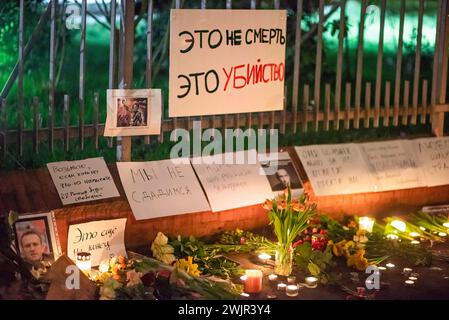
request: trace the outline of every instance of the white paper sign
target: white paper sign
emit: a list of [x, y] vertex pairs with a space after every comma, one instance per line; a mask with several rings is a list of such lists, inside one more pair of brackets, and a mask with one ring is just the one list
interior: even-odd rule
[[281, 110], [284, 103], [284, 86], [286, 35], [286, 10], [206, 10], [176, 9], [171, 11], [170, 41], [169, 102], [169, 116], [173, 117]]
[[109, 90], [107, 92], [107, 116], [104, 133], [104, 136], [126, 136], [149, 135], [160, 134], [161, 126], [161, 114], [162, 110], [161, 97], [161, 89], [139, 89], [135, 90], [119, 89]]
[[420, 166], [422, 169], [428, 186], [436, 186], [449, 184], [449, 137], [442, 137], [438, 138], [429, 138], [412, 140], [411, 142]]
[[315, 194], [319, 196], [371, 192], [375, 191], [374, 188], [375, 183], [369, 168], [366, 164], [356, 144], [340, 144], [336, 145], [317, 145], [294, 147], [300, 159], [314, 190]]
[[78, 203], [114, 197], [118, 197], [119, 193], [103, 158], [99, 157], [75, 161], [67, 161], [48, 163], [47, 166], [53, 181], [58, 192], [63, 205]]
[[218, 159], [223, 159], [227, 154], [211, 156], [201, 158], [193, 158], [192, 163], [196, 173], [205, 191], [212, 210], [214, 212], [263, 203], [267, 199], [273, 198], [273, 194], [269, 183], [265, 175], [261, 174], [262, 170], [256, 159], [256, 164], [216, 164]]
[[425, 186], [425, 182], [421, 174], [421, 170], [419, 169], [413, 153], [408, 146], [408, 141], [400, 140], [386, 141], [360, 144], [361, 150], [375, 178], [375, 191], [383, 191], [405, 189]]
[[98, 266], [102, 260], [111, 258], [113, 256], [121, 255], [127, 257], [124, 241], [126, 218], [119, 219], [97, 221], [73, 225], [70, 225], [69, 229], [67, 242], [68, 244], [67, 251], [69, 258], [76, 262], [76, 252], [87, 252], [91, 253], [91, 260], [92, 266]]
[[118, 162], [117, 165], [121, 180], [130, 205], [136, 220], [140, 220], [188, 213], [209, 211], [210, 207], [192, 168], [190, 164], [173, 164], [171, 160], [163, 160], [161, 161], [139, 162]]

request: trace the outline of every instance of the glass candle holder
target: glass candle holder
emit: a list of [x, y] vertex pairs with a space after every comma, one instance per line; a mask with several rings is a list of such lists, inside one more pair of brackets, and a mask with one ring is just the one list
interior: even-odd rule
[[287, 279], [287, 283], [290, 284], [294, 284], [296, 280], [296, 277], [294, 276], [288, 276]]
[[271, 259], [271, 256], [270, 255], [265, 253], [262, 253], [258, 255], [259, 260], [264, 264], [267, 264], [267, 261]]
[[91, 254], [87, 252], [78, 252], [77, 254], [76, 263], [77, 267], [84, 273], [86, 274], [90, 272], [91, 270]]
[[299, 290], [299, 286], [294, 284], [289, 284], [291, 285], [287, 285], [285, 289], [286, 291], [286, 295], [292, 297], [294, 297], [298, 295]]
[[373, 218], [367, 217], [361, 217], [359, 220], [359, 229], [367, 232], [370, 233], [372, 232], [375, 220]]
[[246, 293], [258, 293], [262, 291], [262, 281], [263, 275], [262, 271], [258, 270], [246, 270], [246, 277], [245, 284], [244, 288]]
[[276, 274], [271, 274], [269, 275], [268, 276], [268, 280], [269, 278], [270, 282], [276, 281], [278, 277]]
[[285, 291], [285, 290], [287, 286], [285, 283], [280, 283], [277, 285], [277, 289], [280, 291]]

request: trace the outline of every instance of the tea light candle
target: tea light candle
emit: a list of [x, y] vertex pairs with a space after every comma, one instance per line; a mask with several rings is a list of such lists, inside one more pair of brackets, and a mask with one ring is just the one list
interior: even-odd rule
[[416, 240], [412, 240], [411, 243], [411, 244], [415, 245], [420, 244], [420, 241]]
[[276, 274], [270, 274], [268, 277], [269, 280], [272, 281], [276, 281], [278, 277]]
[[420, 234], [416, 232], [411, 232], [408, 234], [412, 237], [416, 237], [420, 236]]
[[281, 291], [284, 291], [286, 289], [287, 285], [284, 283], [280, 283], [277, 285], [277, 289]]
[[286, 295], [292, 297], [297, 296], [299, 291], [299, 287], [296, 285], [294, 285], [290, 284], [292, 285], [287, 285], [286, 290]]
[[294, 284], [296, 280], [296, 277], [294, 276], [289, 276], [287, 279], [288, 284]]
[[262, 291], [262, 281], [263, 275], [262, 271], [258, 270], [246, 270], [246, 278], [247, 276], [245, 283], [245, 292], [248, 293], [257, 293]]
[[314, 277], [310, 276], [312, 277], [306, 277], [305, 280], [306, 284], [310, 286], [313, 286], [317, 285], [318, 279], [319, 278]]
[[258, 257], [264, 265], [265, 264], [266, 264], [269, 259], [271, 259], [271, 256], [270, 255], [265, 253], [262, 253], [258, 255]]
[[83, 272], [85, 273], [89, 273], [91, 270], [91, 254], [87, 252], [78, 252], [77, 255], [77, 259], [76, 264], [79, 269]]
[[440, 233], [439, 231], [438, 236], [442, 237], [446, 237], [447, 235], [447, 233], [441, 232]]
[[379, 267], [378, 268], [378, 269], [383, 271], [387, 269], [386, 267], [381, 266]]
[[388, 268], [393, 268], [396, 266], [392, 263], [387, 263], [386, 266]]
[[413, 269], [409, 268], [405, 267], [407, 268], [403, 268], [403, 273], [409, 273], [413, 271], [411, 270]]
[[408, 279], [412, 281], [416, 281], [419, 279], [416, 277], [412, 276], [411, 275]]
[[375, 220], [373, 218], [367, 217], [361, 217], [359, 220], [359, 229], [366, 232], [371, 233], [374, 225]]
[[413, 286], [414, 285], [414, 281], [410, 280], [406, 280], [405, 283], [406, 286]]

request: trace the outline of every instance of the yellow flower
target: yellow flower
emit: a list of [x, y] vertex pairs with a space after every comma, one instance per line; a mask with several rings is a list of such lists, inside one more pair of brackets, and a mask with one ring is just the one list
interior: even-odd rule
[[201, 273], [199, 269], [198, 271], [198, 265], [193, 263], [193, 257], [190, 256], [186, 258], [188, 259], [178, 259], [175, 264], [176, 265], [174, 266], [180, 270], [184, 271], [189, 274], [195, 276], [200, 276]]
[[332, 251], [335, 256], [339, 256], [343, 255], [345, 249], [344, 248], [347, 242], [346, 240], [343, 240], [337, 243], [332, 245]]
[[348, 256], [347, 261], [347, 266], [349, 267], [354, 266], [357, 270], [362, 271], [364, 271], [369, 264], [367, 259], [364, 257], [365, 251], [364, 249], [359, 249], [355, 254]]
[[174, 248], [169, 244], [168, 243], [168, 239], [163, 233], [159, 232], [158, 233], [156, 237], [151, 246], [151, 250], [154, 257], [160, 261], [161, 261], [166, 264], [171, 264], [174, 260], [175, 262], [176, 258], [173, 253], [174, 253]]

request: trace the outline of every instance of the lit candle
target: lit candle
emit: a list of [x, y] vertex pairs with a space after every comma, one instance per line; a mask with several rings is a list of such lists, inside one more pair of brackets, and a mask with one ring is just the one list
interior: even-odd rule
[[421, 226], [418, 228], [423, 231], [427, 231], [425, 230], [427, 229]]
[[247, 280], [247, 276], [246, 275], [242, 275], [240, 278], [241, 281], [244, 282]]
[[417, 281], [418, 279], [418, 278], [414, 276], [410, 276], [408, 279], [412, 281]]
[[278, 277], [276, 274], [270, 274], [268, 277], [270, 281], [276, 281]]
[[371, 233], [374, 225], [375, 220], [373, 218], [367, 217], [361, 217], [359, 220], [359, 229], [365, 231], [369, 233]]
[[297, 296], [299, 291], [299, 287], [296, 285], [291, 285], [293, 284], [286, 286], [286, 295], [292, 297]]
[[439, 231], [438, 236], [445, 237], [447, 236], [447, 233], [441, 232], [440, 233]]
[[76, 264], [79, 269], [83, 272], [87, 274], [91, 271], [91, 254], [87, 252], [78, 252], [77, 255], [77, 259]]
[[287, 281], [289, 284], [294, 284], [296, 280], [296, 277], [294, 276], [288, 276]]
[[380, 270], [385, 270], [388, 268], [381, 266], [377, 268]]
[[305, 280], [306, 284], [310, 286], [313, 286], [317, 285], [318, 279], [319, 278], [314, 277], [310, 276], [312, 277], [306, 277]]
[[420, 236], [420, 234], [416, 232], [411, 232], [408, 234], [412, 237], [416, 237]]
[[420, 244], [420, 241], [416, 240], [412, 240], [411, 243], [411, 244], [415, 245]]
[[385, 237], [388, 239], [393, 240], [397, 240], [399, 237], [397, 235], [393, 234], [389, 234]]
[[405, 267], [407, 268], [403, 268], [403, 273], [409, 273], [413, 271], [411, 270], [413, 269], [409, 268]]
[[406, 286], [413, 286], [414, 285], [414, 281], [410, 280], [406, 280], [405, 283]]
[[388, 263], [387, 262], [386, 267], [390, 268], [394, 268], [396, 266], [392, 263]]
[[265, 253], [262, 253], [258, 255], [258, 258], [263, 262], [261, 263], [266, 264], [269, 259], [271, 259], [271, 256], [270, 255]]
[[285, 290], [287, 285], [284, 283], [280, 283], [277, 285], [277, 289], [281, 291], [284, 291]]
[[258, 270], [246, 270], [246, 278], [247, 276], [245, 283], [245, 292], [248, 293], [257, 293], [262, 291], [262, 281], [263, 275], [262, 271]]

